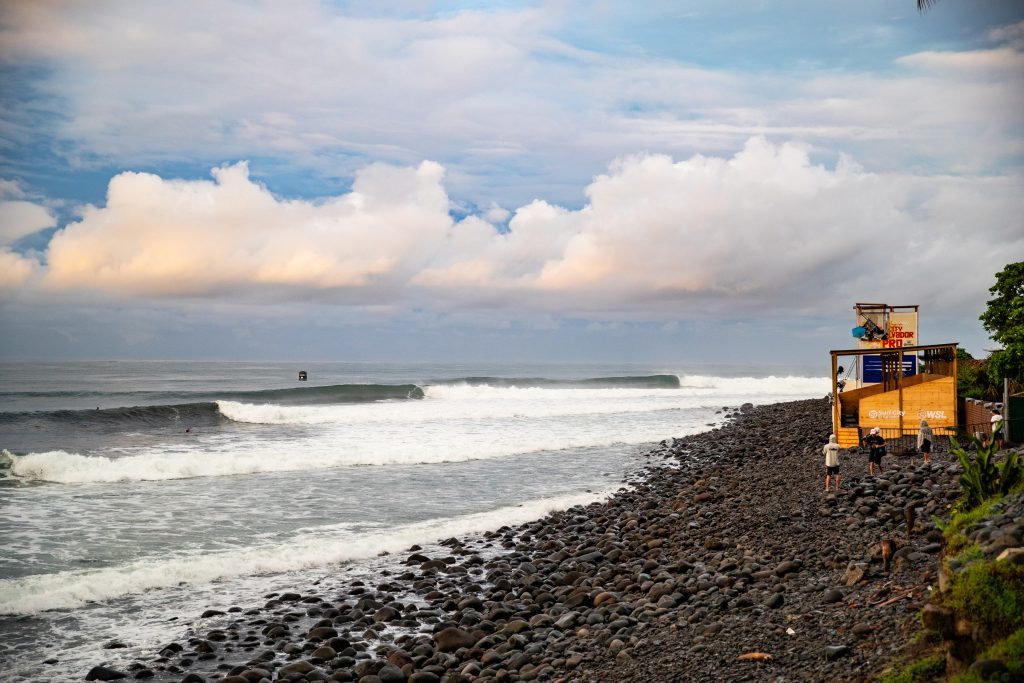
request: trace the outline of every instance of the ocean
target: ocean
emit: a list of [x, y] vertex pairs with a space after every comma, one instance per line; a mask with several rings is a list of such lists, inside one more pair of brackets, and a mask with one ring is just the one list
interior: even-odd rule
[[138, 362], [83, 362], [75, 363], [0, 363], [0, 666], [6, 681], [80, 680], [97, 663], [123, 669], [135, 660], [150, 661], [163, 644], [182, 639], [207, 609], [246, 609], [263, 604], [268, 593], [357, 578], [371, 581], [394, 568], [394, 552], [534, 520], [551, 511], [600, 500], [641, 475], [653, 443], [706, 430], [724, 422], [723, 408], [824, 396], [831, 385], [820, 369], [699, 365], [680, 368], [634, 365]]

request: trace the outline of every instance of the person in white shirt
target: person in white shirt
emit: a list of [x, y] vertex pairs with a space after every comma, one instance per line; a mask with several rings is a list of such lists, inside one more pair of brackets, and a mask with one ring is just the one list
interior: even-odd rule
[[829, 491], [831, 477], [835, 476], [835, 491], [838, 492], [840, 488], [840, 478], [839, 457], [840, 447], [837, 442], [836, 434], [830, 434], [828, 443], [823, 447], [823, 451], [825, 458], [825, 467], [826, 471], [825, 480], [825, 493]]
[[1002, 428], [1006, 424], [1000, 425], [999, 423], [1003, 421], [1003, 417], [998, 409], [994, 409], [991, 419], [992, 438], [996, 443], [996, 448], [998, 449], [1002, 447]]

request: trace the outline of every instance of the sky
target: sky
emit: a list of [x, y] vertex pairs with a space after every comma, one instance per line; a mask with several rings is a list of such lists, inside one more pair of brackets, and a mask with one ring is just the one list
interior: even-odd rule
[[804, 1], [494, 2], [134, 1], [10, 0], [0, 8], [0, 360], [128, 359], [633, 362], [666, 365], [705, 362], [829, 364], [828, 349], [851, 348], [855, 301], [919, 305], [922, 343], [959, 342], [978, 357], [994, 346], [978, 321], [998, 270], [1024, 258], [1024, 4], [1016, 0], [941, 0], [921, 13], [913, 0]]

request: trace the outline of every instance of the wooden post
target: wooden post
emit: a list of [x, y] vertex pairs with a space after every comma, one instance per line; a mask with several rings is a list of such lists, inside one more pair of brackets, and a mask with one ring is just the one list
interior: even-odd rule
[[833, 433], [836, 434], [838, 439], [840, 421], [837, 417], [840, 413], [837, 385], [837, 356], [831, 353], [832, 385], [832, 393], [833, 397], [832, 416]]
[[897, 378], [898, 400], [898, 419], [899, 431], [898, 438], [902, 448], [902, 441], [904, 426], [904, 417], [903, 413], [904, 409], [903, 384], [904, 365], [903, 367], [904, 355], [901, 348], [896, 355], [897, 363]]

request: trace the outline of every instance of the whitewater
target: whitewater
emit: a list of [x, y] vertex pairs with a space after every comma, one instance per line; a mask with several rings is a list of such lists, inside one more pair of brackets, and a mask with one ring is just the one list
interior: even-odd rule
[[[371, 580], [388, 566], [388, 555], [408, 548], [533, 520], [549, 511], [600, 500], [630, 481], [646, 466], [645, 453], [654, 442], [706, 430], [722, 422], [728, 407], [821, 396], [829, 389], [828, 379], [787, 368], [700, 367], [699, 371], [629, 365], [556, 366], [437, 364], [78, 363], [35, 366], [0, 364], [0, 526], [4, 546], [0, 569], [0, 663], [13, 681], [76, 679], [92, 664], [121, 661], [175, 639], [208, 608], [259, 604], [263, 594], [354, 572]], [[39, 678], [39, 662], [59, 654], [60, 661]], [[115, 639], [128, 640], [126, 648], [105, 651], [101, 645]], [[309, 370], [310, 382], [297, 382], [298, 369]]]

